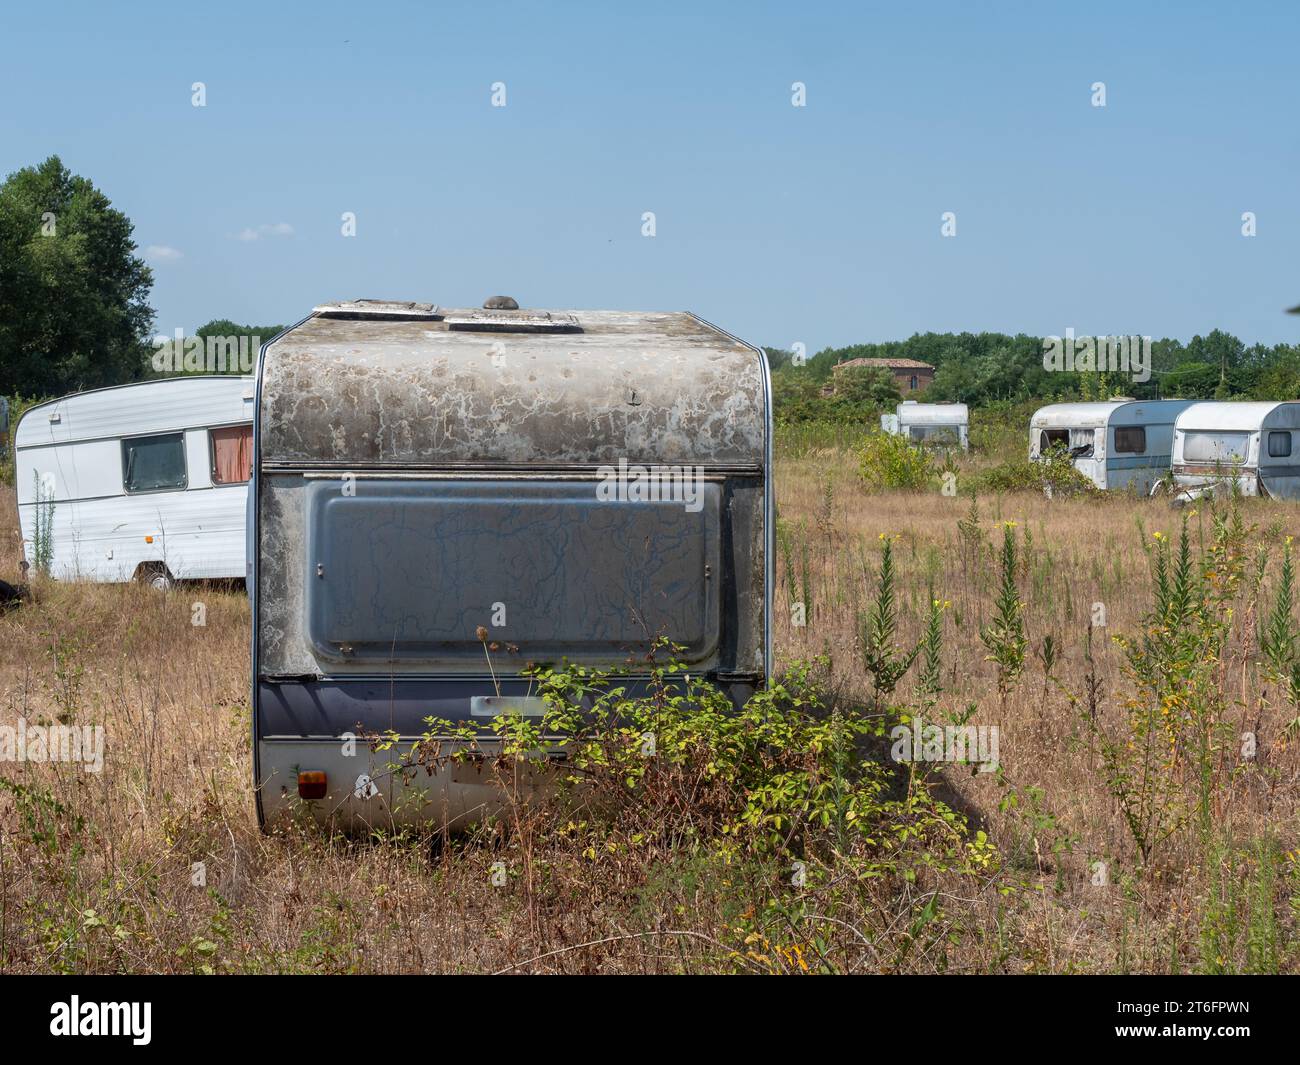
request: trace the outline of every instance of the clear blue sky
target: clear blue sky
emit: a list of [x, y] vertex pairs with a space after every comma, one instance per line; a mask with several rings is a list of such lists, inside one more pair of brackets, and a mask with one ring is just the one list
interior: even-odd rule
[[[1250, 342], [1300, 341], [1300, 319], [1281, 312], [1300, 301], [1300, 80], [1296, 68], [1300, 5], [1131, 3], [760, 4], [573, 4], [268, 3], [6, 4], [0, 24], [0, 171], [7, 173], [56, 153], [130, 215], [155, 268], [159, 333], [223, 317], [254, 324], [295, 320], [323, 299], [390, 296], [464, 307], [501, 292], [537, 308], [690, 309], [756, 343], [809, 350], [938, 330], [1189, 336], [1221, 326]], [[942, 212], [957, 213], [957, 237], [940, 237]], [[356, 212], [357, 237], [340, 236], [342, 212]], [[206, 82], [207, 107], [191, 107], [192, 82]], [[807, 107], [791, 107], [792, 82], [807, 84]], [[1242, 212], [1256, 213], [1258, 236], [1241, 236]], [[490, 86], [506, 83], [507, 107], [491, 107]], [[656, 212], [657, 236], [640, 236], [644, 211]], [[1105, 82], [1107, 107], [1090, 106], [1093, 82]]]

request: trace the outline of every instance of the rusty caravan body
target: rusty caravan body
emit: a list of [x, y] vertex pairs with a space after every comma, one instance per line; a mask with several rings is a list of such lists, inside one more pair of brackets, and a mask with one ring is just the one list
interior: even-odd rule
[[370, 301], [326, 305], [266, 345], [259, 359], [250, 517], [255, 767], [259, 819], [265, 824], [311, 795], [310, 811], [355, 826], [419, 820], [460, 823], [480, 817], [498, 801], [494, 789], [472, 770], [445, 770], [404, 783], [390, 771], [397, 752], [374, 753], [346, 736], [393, 731], [408, 742], [426, 730], [426, 717], [482, 723], [498, 712], [538, 712], [526, 665], [569, 661], [597, 667], [628, 667], [661, 635], [683, 646], [691, 667], [741, 701], [766, 680], [771, 658], [772, 532], [770, 385], [763, 352], [688, 313], [516, 310], [504, 299], [481, 311]]
[[1175, 428], [1172, 455], [1174, 503], [1191, 503], [1204, 496], [1235, 493], [1286, 500], [1300, 499], [1300, 401], [1218, 401], [1193, 403], [1180, 412]]

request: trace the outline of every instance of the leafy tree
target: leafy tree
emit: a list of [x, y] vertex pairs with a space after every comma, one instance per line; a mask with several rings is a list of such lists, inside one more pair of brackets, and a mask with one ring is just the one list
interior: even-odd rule
[[1216, 329], [1204, 337], [1196, 334], [1188, 344], [1186, 350], [1187, 361], [1193, 361], [1210, 363], [1225, 369], [1239, 367], [1244, 363], [1245, 345], [1238, 338], [1221, 330]]
[[807, 368], [787, 367], [772, 373], [773, 399], [776, 417], [784, 423], [791, 423], [830, 420], [829, 403], [822, 394], [823, 382], [813, 376]]
[[1278, 354], [1258, 375], [1251, 391], [1252, 397], [1261, 400], [1274, 399], [1300, 399], [1300, 347], [1293, 347], [1278, 346], [1282, 349]]
[[788, 366], [773, 372], [774, 403], [778, 419], [784, 423], [808, 422], [813, 421], [875, 425], [882, 409], [893, 409], [902, 398], [897, 385], [887, 370], [876, 367], [852, 367], [842, 371], [831, 379], [819, 376], [808, 367]]
[[850, 367], [835, 375], [833, 399], [844, 420], [857, 416], [865, 418], [876, 413], [882, 408], [895, 406], [902, 397], [895, 379], [887, 370], [877, 367]]
[[[226, 349], [231, 357], [228, 361], [229, 373], [250, 372], [255, 367], [261, 344], [270, 340], [287, 327], [283, 325], [256, 326], [239, 324], [227, 319], [210, 321], [196, 330], [195, 335], [206, 340], [210, 337], [224, 338], [228, 341]], [[246, 361], [244, 366], [237, 366], [233, 360], [235, 345], [245, 337], [244, 346], [240, 353], [240, 358]]]
[[136, 254], [132, 222], [86, 179], [72, 174], [55, 155], [41, 164], [12, 173], [0, 187], [0, 392], [11, 394], [53, 395], [134, 380], [146, 375], [151, 348], [147, 340], [154, 314], [147, 301], [152, 282], [152, 272]]
[[788, 350], [769, 347], [762, 348], [767, 356], [770, 370], [774, 373], [779, 370], [791, 365], [795, 354]]
[[210, 336], [233, 337], [246, 336], [260, 338], [261, 343], [268, 341], [285, 329], [286, 325], [270, 325], [260, 326], [239, 324], [227, 319], [211, 320], [196, 330], [194, 335], [206, 338]]

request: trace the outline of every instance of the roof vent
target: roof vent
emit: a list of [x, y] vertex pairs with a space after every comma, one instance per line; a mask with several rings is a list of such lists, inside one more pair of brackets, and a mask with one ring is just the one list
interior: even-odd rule
[[444, 316], [447, 329], [456, 331], [535, 333], [576, 333], [584, 331], [573, 314], [553, 314], [548, 312], [501, 309], [485, 309], [451, 313]]
[[367, 319], [401, 321], [424, 320], [436, 320], [442, 317], [438, 307], [433, 304], [404, 301], [395, 301], [368, 299], [360, 299], [323, 304], [314, 308], [314, 313], [321, 317], [343, 319]]
[[507, 296], [494, 296], [488, 298], [483, 305], [483, 309], [494, 310], [518, 310], [519, 306], [517, 302], [514, 298]]

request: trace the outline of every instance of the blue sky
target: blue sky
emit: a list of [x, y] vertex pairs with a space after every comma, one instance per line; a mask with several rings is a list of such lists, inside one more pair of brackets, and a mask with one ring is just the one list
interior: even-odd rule
[[[933, 330], [1189, 336], [1221, 326], [1250, 342], [1300, 341], [1300, 319], [1281, 312], [1300, 301], [1300, 83], [1295, 67], [1300, 5], [1147, 3], [757, 4], [426, 4], [10, 4], [0, 22], [0, 171], [7, 173], [57, 153], [129, 214], [154, 267], [159, 333], [224, 317], [255, 324], [296, 320], [324, 299], [389, 296], [465, 307], [501, 292], [537, 308], [689, 309], [756, 343], [809, 350]], [[342, 213], [356, 213], [357, 236], [340, 235]], [[492, 83], [506, 83], [506, 107], [491, 107]], [[957, 214], [956, 237], [940, 236], [945, 211]], [[191, 106], [193, 82], [206, 83], [207, 106]], [[1257, 236], [1241, 236], [1244, 211], [1256, 213]], [[807, 106], [791, 106], [793, 82], [806, 84]], [[1095, 81], [1106, 83], [1106, 107], [1091, 106]], [[645, 211], [655, 212], [656, 236], [640, 235]]]

